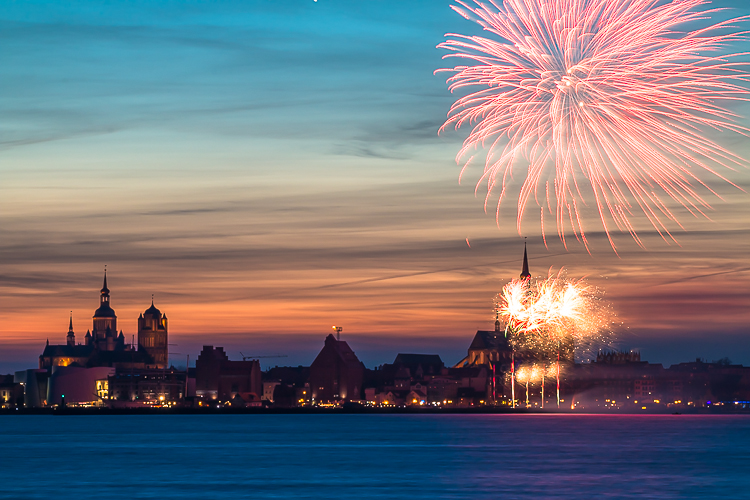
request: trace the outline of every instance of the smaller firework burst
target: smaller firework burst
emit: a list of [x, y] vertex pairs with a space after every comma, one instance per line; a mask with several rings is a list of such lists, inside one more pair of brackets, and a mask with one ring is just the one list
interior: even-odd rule
[[496, 316], [506, 322], [505, 333], [512, 348], [514, 361], [517, 351], [523, 351], [526, 359], [531, 358], [540, 361], [542, 365], [521, 366], [511, 377], [511, 384], [515, 395], [515, 381], [525, 385], [527, 404], [529, 396], [529, 383], [541, 382], [542, 406], [544, 402], [544, 377], [550, 375], [556, 379], [558, 408], [560, 404], [560, 360], [574, 362], [576, 347], [581, 354], [592, 351], [594, 347], [606, 344], [612, 331], [612, 314], [610, 308], [601, 298], [601, 292], [579, 280], [569, 280], [564, 278], [562, 269], [556, 275], [550, 270], [546, 279], [536, 280], [526, 279], [514, 280], [507, 284], [496, 298], [495, 309]]
[[565, 279], [562, 268], [556, 275], [550, 270], [546, 279], [536, 280], [525, 279], [512, 281], [506, 285], [496, 299], [495, 314], [506, 323], [505, 331], [513, 348], [551, 354], [561, 350], [570, 350], [575, 346], [582, 351], [590, 351], [592, 345], [607, 343], [612, 323], [612, 314], [608, 305], [601, 298], [601, 292], [583, 281]]

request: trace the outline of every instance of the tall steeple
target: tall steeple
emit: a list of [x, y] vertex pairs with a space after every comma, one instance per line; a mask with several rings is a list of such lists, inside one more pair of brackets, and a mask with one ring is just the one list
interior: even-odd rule
[[104, 305], [106, 302], [107, 306], [109, 302], [109, 292], [110, 292], [107, 285], [107, 281], [106, 266], [105, 266], [103, 282], [103, 286], [101, 290], [100, 305]]
[[531, 277], [529, 270], [527, 254], [526, 245], [526, 243], [524, 243], [524, 247], [523, 266], [522, 271], [520, 275], [520, 278], [524, 280], [529, 280]]
[[71, 346], [75, 345], [75, 335], [73, 330], [72, 319], [72, 310], [70, 314], [69, 329], [67, 335], [67, 345]]
[[[106, 266], [105, 267], [103, 286], [100, 292], [100, 304], [98, 309], [94, 312], [93, 323], [92, 337], [95, 343], [100, 341], [105, 342], [109, 340], [115, 341], [117, 334], [117, 318], [115, 312], [111, 307], [110, 300], [110, 291], [108, 287], [107, 279]], [[101, 348], [105, 348], [97, 344]]]

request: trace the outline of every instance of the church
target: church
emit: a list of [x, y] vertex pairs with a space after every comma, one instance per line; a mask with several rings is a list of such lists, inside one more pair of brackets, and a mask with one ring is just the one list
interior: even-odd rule
[[65, 344], [52, 345], [48, 342], [39, 359], [39, 368], [50, 370], [54, 367], [76, 366], [89, 368], [102, 367], [146, 369], [150, 368], [163, 369], [168, 367], [168, 321], [166, 315], [156, 308], [152, 300], [151, 306], [142, 313], [138, 319], [138, 347], [126, 343], [123, 331], [117, 329], [117, 317], [110, 303], [110, 291], [107, 284], [107, 275], [105, 270], [103, 286], [100, 292], [99, 306], [94, 313], [92, 329], [86, 332], [82, 343], [77, 343], [71, 315]]
[[[494, 330], [478, 330], [469, 347], [467, 356], [457, 363], [454, 368], [474, 366], [485, 366], [505, 372], [509, 372], [512, 358], [515, 358], [517, 363], [543, 361], [548, 354], [535, 351], [531, 349], [518, 348], [514, 351], [507, 334], [501, 326], [499, 319], [496, 314]], [[570, 364], [574, 364], [574, 348], [573, 339], [564, 342], [560, 355], [560, 360]], [[528, 256], [526, 246], [524, 245], [522, 268], [519, 279], [530, 284], [532, 276], [529, 270]]]

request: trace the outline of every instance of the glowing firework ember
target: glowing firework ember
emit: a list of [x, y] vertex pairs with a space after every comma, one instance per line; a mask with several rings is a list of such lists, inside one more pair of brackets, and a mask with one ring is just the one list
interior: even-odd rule
[[487, 146], [484, 173], [476, 186], [487, 183], [486, 207], [492, 191], [500, 187], [497, 214], [508, 191], [513, 166], [525, 158], [528, 169], [518, 197], [518, 232], [529, 199], [533, 196], [541, 208], [541, 229], [544, 236], [545, 211], [556, 219], [557, 232], [564, 244], [567, 228], [589, 249], [582, 221], [583, 206], [592, 201], [613, 249], [610, 225], [628, 233], [642, 246], [630, 218], [640, 210], [666, 242], [672, 237], [668, 225], [682, 226], [667, 205], [669, 197], [697, 217], [710, 208], [699, 191], [715, 192], [697, 175], [705, 171], [727, 181], [716, 169], [747, 165], [745, 161], [702, 135], [705, 129], [726, 130], [746, 134], [748, 129], [735, 123], [736, 115], [717, 104], [722, 100], [746, 100], [748, 76], [740, 62], [730, 62], [740, 53], [721, 56], [716, 53], [731, 43], [746, 39], [746, 32], [734, 32], [732, 24], [745, 18], [716, 22], [700, 29], [680, 31], [680, 26], [697, 26], [720, 9], [700, 10], [706, 0], [491, 0], [487, 3], [459, 1], [452, 9], [481, 25], [492, 38], [448, 34], [449, 39], [438, 46], [467, 63], [447, 70], [455, 74], [448, 79], [451, 91], [481, 86], [453, 104], [443, 128], [469, 125], [473, 127], [456, 159], [468, 166], [474, 151]]

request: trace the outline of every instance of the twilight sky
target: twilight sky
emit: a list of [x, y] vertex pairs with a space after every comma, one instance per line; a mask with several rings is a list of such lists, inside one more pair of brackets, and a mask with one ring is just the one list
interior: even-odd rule
[[[91, 326], [105, 263], [117, 319], [127, 338], [136, 333], [136, 318], [154, 300], [170, 321], [171, 362], [183, 365], [186, 354], [194, 360], [202, 344], [224, 345], [234, 359], [244, 354], [287, 354], [262, 365], [311, 363], [333, 324], [344, 326], [343, 336], [368, 367], [391, 361], [398, 352], [439, 353], [448, 365], [463, 357], [476, 329], [490, 329], [492, 299], [505, 282], [519, 274], [524, 239], [516, 232], [514, 203], [504, 205], [499, 225], [474, 194], [477, 171], [468, 171], [460, 186], [454, 158], [466, 131], [436, 134], [453, 99], [435, 69], [447, 66], [436, 47], [446, 32], [476, 32], [475, 26], [451, 11], [447, 0], [261, 0], [253, 1], [129, 1], [3, 2], [0, 18], [0, 373], [35, 366], [45, 341], [64, 343], [70, 310], [79, 341]], [[639, 232], [648, 247], [640, 250], [626, 234], [617, 237], [619, 257], [612, 252], [594, 217], [587, 222], [593, 255], [574, 243], [565, 250], [553, 236], [545, 249], [533, 216], [525, 224], [532, 275], [545, 275], [552, 265], [603, 289], [622, 323], [616, 347], [640, 349], [645, 360], [669, 364], [701, 357], [750, 363], [750, 194], [712, 181], [724, 200], [712, 199], [711, 221], [680, 217], [688, 231], [675, 233], [681, 246], [666, 244], [644, 225]], [[734, 152], [750, 159], [750, 140], [727, 134], [711, 137]], [[734, 8], [732, 15], [750, 14], [743, 1], [719, 1], [714, 5]], [[725, 174], [750, 192], [750, 170]], [[733, 106], [742, 115], [750, 118], [750, 106]]]

